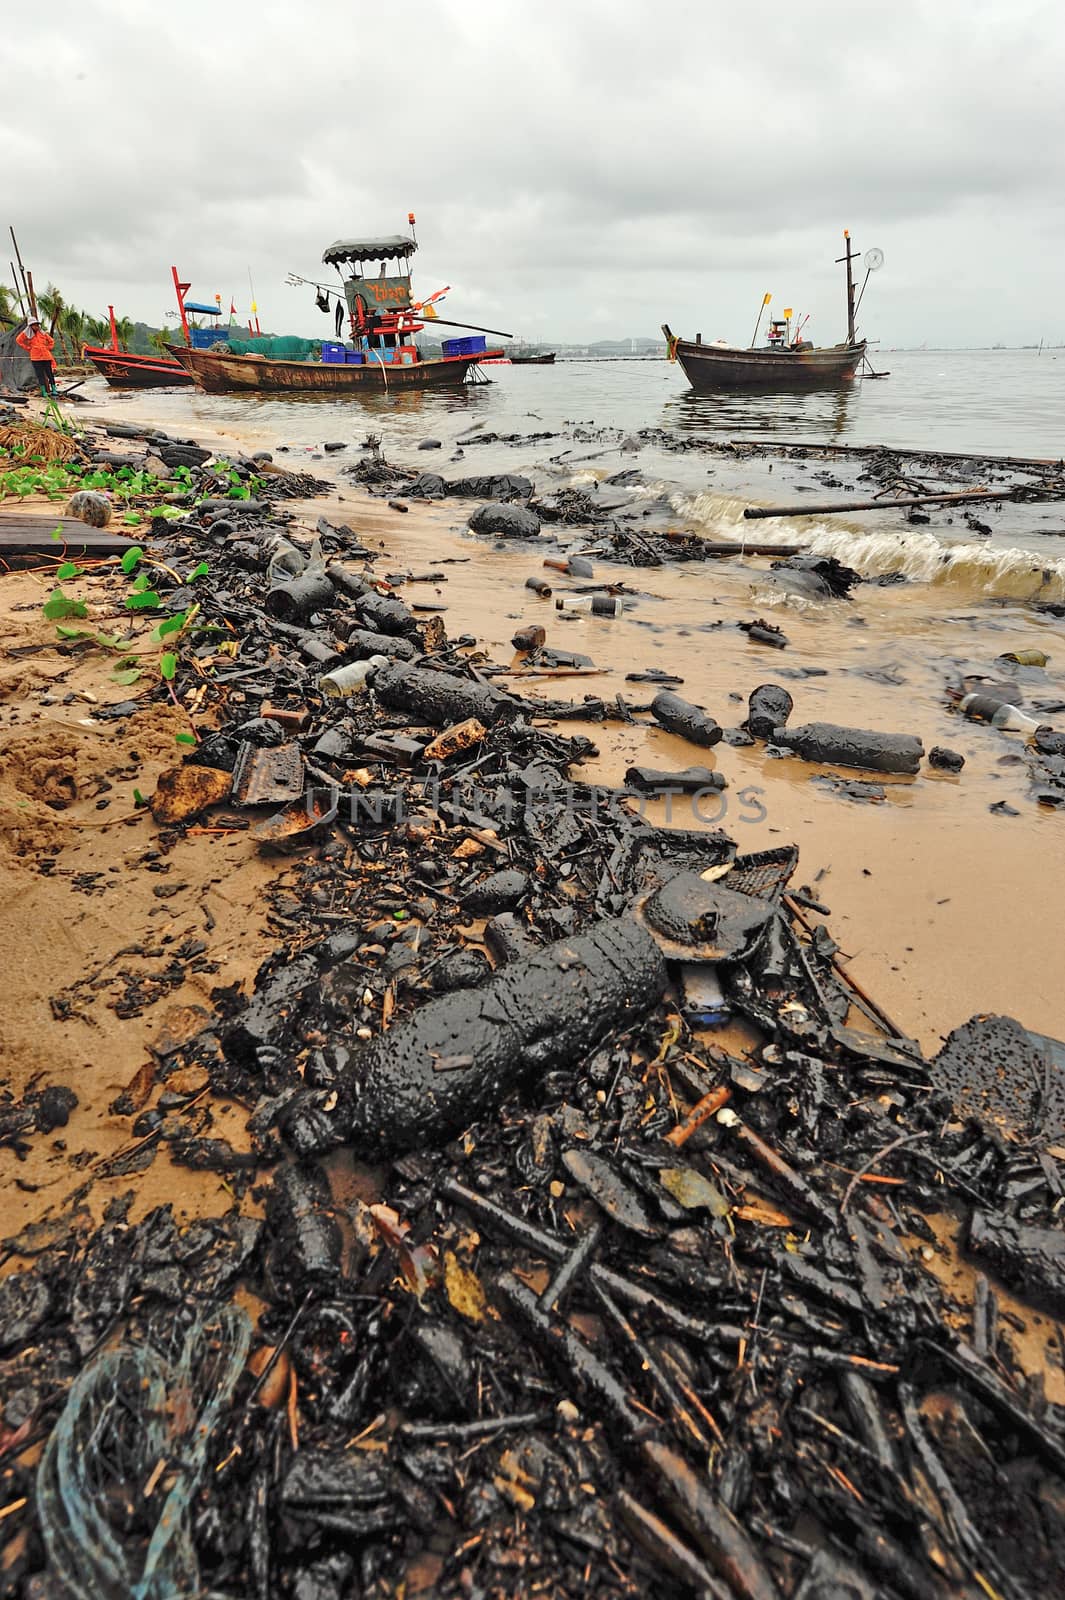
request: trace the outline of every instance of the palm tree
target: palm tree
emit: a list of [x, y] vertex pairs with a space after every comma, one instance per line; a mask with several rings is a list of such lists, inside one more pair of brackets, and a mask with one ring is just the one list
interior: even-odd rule
[[64, 300], [61, 293], [55, 285], [49, 283], [45, 290], [36, 295], [38, 311], [43, 324], [50, 325], [58, 319], [65, 306]]
[[101, 346], [110, 344], [111, 340], [110, 323], [108, 319], [86, 316], [84, 320], [83, 338], [88, 343]]
[[163, 328], [150, 335], [150, 343], [157, 348], [161, 355], [169, 359], [169, 352], [166, 347], [168, 343], [173, 341], [174, 336], [173, 331], [167, 328]]
[[135, 331], [134, 323], [127, 317], [116, 318], [116, 328], [118, 341], [122, 350], [128, 350], [129, 341], [133, 338]]
[[19, 320], [19, 313], [17, 307], [17, 301], [12, 291], [7, 285], [0, 283], [0, 322], [12, 324]]
[[82, 344], [84, 339], [86, 319], [85, 314], [73, 306], [66, 306], [60, 313], [58, 326], [69, 362], [80, 361]]

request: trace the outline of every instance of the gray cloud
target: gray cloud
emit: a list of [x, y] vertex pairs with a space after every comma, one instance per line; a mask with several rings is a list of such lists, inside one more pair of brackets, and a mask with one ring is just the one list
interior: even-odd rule
[[1036, 0], [905, 0], [869, 8], [846, 0], [715, 0], [411, 0], [403, 8], [313, 0], [303, 8], [244, 0], [190, 0], [174, 13], [139, 0], [55, 0], [28, 16], [6, 49], [6, 87], [0, 106], [7, 208], [38, 280], [53, 277], [77, 303], [159, 321], [171, 302], [171, 263], [204, 295], [247, 306], [250, 266], [265, 324], [315, 334], [325, 325], [305, 292], [283, 287], [289, 269], [318, 276], [323, 245], [344, 232], [402, 229], [408, 208], [419, 213], [418, 285], [452, 284], [447, 310], [531, 335], [653, 334], [661, 321], [709, 336], [744, 337], [763, 291], [812, 313], [810, 333], [824, 341], [841, 335], [842, 299], [836, 257], [847, 224], [861, 250], [877, 243], [888, 258], [867, 299], [864, 331], [889, 343], [1031, 340], [1056, 329], [1057, 264], [1065, 238], [1065, 144], [1061, 100], [1065, 31], [1059, 8]]

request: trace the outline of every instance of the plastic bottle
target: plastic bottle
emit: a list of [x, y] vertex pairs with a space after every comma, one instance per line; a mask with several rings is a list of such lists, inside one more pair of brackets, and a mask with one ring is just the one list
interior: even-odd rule
[[597, 616], [617, 617], [623, 614], [624, 608], [622, 599], [603, 594], [569, 596], [556, 599], [556, 609], [560, 611], [587, 612]]
[[335, 590], [324, 574], [313, 574], [308, 570], [299, 576], [271, 588], [266, 595], [265, 608], [273, 616], [287, 623], [299, 623], [307, 621], [318, 611], [332, 607], [335, 603]]
[[1029, 715], [1010, 703], [989, 695], [969, 694], [960, 701], [960, 710], [971, 720], [986, 721], [998, 729], [1031, 733], [1043, 724], [1036, 718]]
[[387, 665], [387, 658], [380, 654], [364, 660], [348, 664], [322, 676], [318, 681], [319, 690], [329, 698], [343, 698], [365, 691], [378, 668]]
[[679, 967], [679, 974], [682, 1008], [685, 1019], [691, 1026], [709, 1028], [724, 1026], [731, 1018], [731, 1007], [725, 996], [716, 964], [684, 963]]

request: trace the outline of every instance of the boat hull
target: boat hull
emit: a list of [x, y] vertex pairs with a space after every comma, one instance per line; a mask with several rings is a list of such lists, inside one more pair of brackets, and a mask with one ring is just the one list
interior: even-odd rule
[[208, 393], [253, 392], [271, 393], [368, 394], [427, 388], [462, 387], [470, 368], [482, 359], [502, 353], [485, 351], [477, 355], [425, 360], [408, 365], [371, 363], [351, 364], [282, 361], [255, 356], [235, 356], [177, 346], [167, 347], [199, 387]]
[[142, 356], [113, 350], [108, 347], [84, 346], [84, 355], [112, 387], [154, 387], [191, 384], [194, 380], [178, 362], [159, 357]]
[[555, 353], [532, 355], [514, 355], [510, 357], [511, 364], [530, 365], [554, 365], [556, 358]]
[[735, 387], [773, 389], [786, 389], [830, 385], [852, 380], [865, 352], [865, 342], [797, 350], [767, 351], [710, 345], [677, 339], [671, 342], [676, 359], [694, 389], [704, 391]]

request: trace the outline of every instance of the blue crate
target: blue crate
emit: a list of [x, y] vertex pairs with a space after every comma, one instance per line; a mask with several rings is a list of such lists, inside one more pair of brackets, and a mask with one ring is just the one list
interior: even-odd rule
[[486, 338], [482, 336], [469, 337], [444, 340], [442, 346], [444, 356], [467, 356], [483, 353], [486, 348]]
[[346, 350], [345, 355], [345, 364], [349, 364], [360, 365], [365, 363], [365, 357], [361, 351]]
[[228, 336], [228, 328], [211, 327], [213, 328], [193, 328], [189, 329], [190, 346], [195, 349], [209, 349], [215, 344], [226, 340]]
[[345, 364], [347, 352], [344, 345], [335, 343], [323, 342], [321, 349], [322, 353], [321, 358], [324, 364]]

